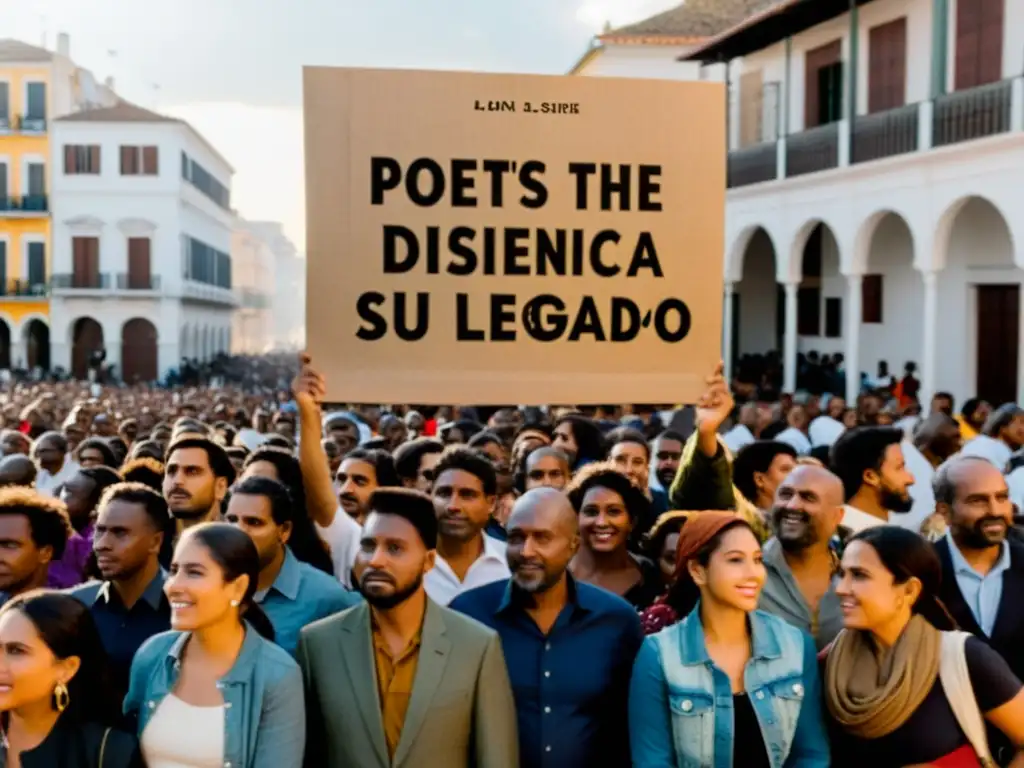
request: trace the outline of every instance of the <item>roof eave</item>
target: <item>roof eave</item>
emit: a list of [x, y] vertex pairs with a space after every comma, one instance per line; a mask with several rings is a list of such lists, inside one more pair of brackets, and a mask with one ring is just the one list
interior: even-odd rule
[[721, 45], [742, 32], [755, 27], [768, 19], [786, 11], [799, 4], [805, 0], [782, 0], [743, 20], [719, 34], [708, 39], [698, 48], [679, 57], [678, 61], [698, 61], [705, 63], [720, 60], [717, 50]]
[[603, 51], [603, 47], [598, 38], [594, 38], [591, 45], [569, 70], [567, 75], [579, 75], [587, 65]]
[[701, 45], [708, 41], [707, 37], [677, 35], [643, 34], [631, 34], [625, 35], [612, 32], [598, 37], [602, 44], [623, 45], [644, 45], [667, 46]]

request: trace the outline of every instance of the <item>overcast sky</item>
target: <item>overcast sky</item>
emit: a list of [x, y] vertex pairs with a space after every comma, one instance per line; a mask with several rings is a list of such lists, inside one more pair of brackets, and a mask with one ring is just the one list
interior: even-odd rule
[[58, 31], [70, 34], [72, 58], [101, 79], [113, 75], [120, 95], [145, 106], [184, 117], [212, 141], [237, 169], [232, 197], [241, 214], [253, 219], [280, 219], [301, 248], [304, 236], [301, 106], [301, 67], [308, 64], [380, 67], [405, 67], [555, 74], [567, 72], [607, 20], [616, 26], [638, 20], [678, 4], [680, 0], [32, 0], [28, 2], [0, 1], [0, 35], [53, 48]]

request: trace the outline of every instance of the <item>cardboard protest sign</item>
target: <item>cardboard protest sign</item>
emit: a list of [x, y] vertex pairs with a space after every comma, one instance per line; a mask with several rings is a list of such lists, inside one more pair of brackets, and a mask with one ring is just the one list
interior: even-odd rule
[[307, 347], [328, 381], [328, 399], [352, 402], [446, 404], [483, 403], [669, 403], [694, 401], [720, 355], [725, 174], [725, 97], [721, 84], [576, 77], [555, 77], [312, 67], [304, 71], [307, 233]]

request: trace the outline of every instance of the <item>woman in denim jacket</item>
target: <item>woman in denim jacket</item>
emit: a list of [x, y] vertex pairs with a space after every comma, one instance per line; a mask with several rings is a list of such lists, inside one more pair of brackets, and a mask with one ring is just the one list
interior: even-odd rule
[[302, 768], [305, 733], [304, 697], [300, 670], [290, 655], [272, 642], [273, 630], [269, 620], [252, 601], [259, 571], [259, 555], [250, 537], [241, 530], [224, 523], [208, 523], [189, 529], [178, 542], [165, 588], [172, 611], [172, 631], [154, 636], [142, 646], [134, 658], [124, 710], [135, 719], [147, 767], [220, 765], [235, 768]]
[[755, 610], [765, 577], [758, 540], [748, 523], [728, 512], [692, 513], [681, 530], [677, 553], [677, 589], [699, 590], [699, 602], [683, 621], [646, 638], [634, 665], [629, 702], [629, 725], [633, 766], [645, 768], [822, 768], [830, 765], [814, 640], [774, 616]]

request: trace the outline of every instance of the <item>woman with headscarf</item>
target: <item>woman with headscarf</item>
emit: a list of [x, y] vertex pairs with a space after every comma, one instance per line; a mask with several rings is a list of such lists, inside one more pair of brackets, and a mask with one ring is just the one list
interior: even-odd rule
[[820, 699], [821, 692], [814, 641], [777, 617], [755, 610], [766, 575], [759, 541], [747, 522], [733, 514], [722, 512], [691, 513], [679, 535], [675, 592], [693, 606], [681, 621], [645, 639], [634, 665], [629, 700], [629, 727], [633, 764], [649, 768], [692, 765], [753, 768], [826, 768], [830, 761]]

